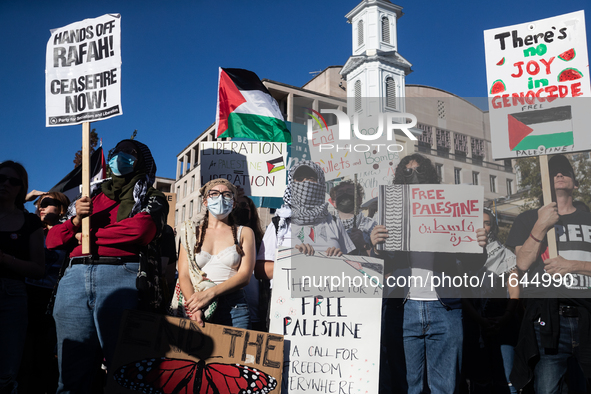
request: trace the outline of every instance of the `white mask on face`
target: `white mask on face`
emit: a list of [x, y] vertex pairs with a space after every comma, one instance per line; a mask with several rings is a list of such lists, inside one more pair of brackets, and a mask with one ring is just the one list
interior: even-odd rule
[[216, 219], [221, 220], [227, 217], [231, 212], [233, 208], [233, 199], [227, 199], [222, 197], [224, 196], [220, 195], [216, 198], [208, 197], [207, 200], [207, 206], [208, 210]]

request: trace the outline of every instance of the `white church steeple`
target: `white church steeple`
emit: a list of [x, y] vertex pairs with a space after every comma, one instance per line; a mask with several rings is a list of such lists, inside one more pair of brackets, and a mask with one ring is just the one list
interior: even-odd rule
[[358, 112], [364, 104], [362, 98], [372, 98], [379, 99], [378, 107], [380, 112], [392, 111], [405, 112], [404, 92], [405, 86], [405, 76], [412, 72], [410, 63], [398, 53], [397, 32], [397, 21], [403, 15], [401, 7], [386, 0], [364, 0], [345, 16], [352, 27], [352, 55], [340, 72], [347, 79], [347, 97], [357, 103], [353, 106]]

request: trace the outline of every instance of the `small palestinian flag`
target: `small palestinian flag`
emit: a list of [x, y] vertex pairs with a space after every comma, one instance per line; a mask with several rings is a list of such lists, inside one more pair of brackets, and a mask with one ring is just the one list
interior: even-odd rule
[[548, 109], [524, 112], [520, 112], [508, 115], [509, 144], [511, 151], [537, 149], [542, 146], [546, 149], [557, 147], [569, 146], [574, 144], [571, 106], [563, 106]]
[[239, 137], [261, 141], [284, 142], [291, 144], [291, 137], [277, 103], [255, 73], [247, 70], [226, 68], [220, 68], [217, 108], [216, 113], [216, 138]]
[[267, 161], [268, 173], [269, 174], [285, 169], [284, 161], [282, 156], [272, 160]]

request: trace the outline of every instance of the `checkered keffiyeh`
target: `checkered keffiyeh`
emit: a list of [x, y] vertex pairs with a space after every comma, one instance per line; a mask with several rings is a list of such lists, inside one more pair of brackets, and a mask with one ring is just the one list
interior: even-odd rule
[[[326, 187], [324, 173], [322, 169], [315, 163], [311, 161], [304, 160], [297, 163], [290, 171], [288, 178], [288, 186], [284, 195], [284, 201], [291, 206], [292, 216], [293, 223], [300, 225], [311, 225], [319, 222], [329, 215], [328, 208], [328, 204], [325, 200]], [[318, 178], [318, 183], [308, 181], [300, 182], [296, 182], [292, 179], [295, 173], [301, 166], [307, 166], [314, 170]]]

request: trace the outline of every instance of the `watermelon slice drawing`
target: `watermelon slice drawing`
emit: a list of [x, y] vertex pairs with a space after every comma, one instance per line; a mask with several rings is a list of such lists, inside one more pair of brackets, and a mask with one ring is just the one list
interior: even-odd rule
[[505, 57], [504, 57], [497, 63], [495, 64], [498, 66], [504, 65], [505, 61]]
[[494, 81], [490, 90], [490, 94], [494, 95], [497, 94], [504, 92], [506, 89], [506, 87], [503, 81], [499, 79], [499, 80]]
[[574, 48], [572, 48], [568, 50], [559, 55], [558, 54], [558, 58], [564, 61], [569, 61], [575, 58], [576, 54]]
[[581, 72], [575, 68], [567, 68], [560, 72], [558, 76], [558, 82], [564, 82], [576, 80], [582, 78], [583, 76], [582, 72]]

